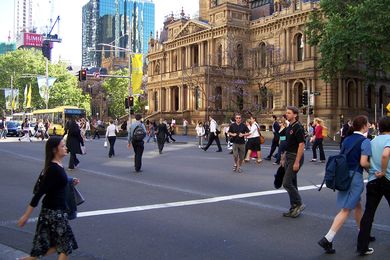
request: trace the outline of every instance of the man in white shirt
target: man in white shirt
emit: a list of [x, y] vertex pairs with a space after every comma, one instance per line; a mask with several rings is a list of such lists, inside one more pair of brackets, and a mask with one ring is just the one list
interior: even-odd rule
[[208, 143], [206, 146], [202, 148], [204, 151], [208, 151], [207, 150], [213, 142], [215, 140], [217, 144], [218, 148], [219, 149], [215, 152], [222, 152], [222, 147], [221, 149], [220, 141], [218, 135], [220, 132], [218, 129], [218, 125], [216, 121], [210, 116], [209, 115], [210, 125], [210, 131]]

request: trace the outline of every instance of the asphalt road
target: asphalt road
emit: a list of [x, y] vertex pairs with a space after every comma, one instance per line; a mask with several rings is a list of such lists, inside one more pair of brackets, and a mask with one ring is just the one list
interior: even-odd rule
[[[178, 143], [167, 144], [163, 154], [159, 155], [155, 143], [146, 144], [143, 160], [143, 174], [133, 174], [133, 151], [127, 150], [125, 139], [116, 141], [116, 156], [110, 159], [101, 139], [87, 143], [87, 154], [80, 157], [80, 168], [67, 173], [80, 179], [79, 188], [87, 200], [79, 208], [79, 218], [70, 222], [80, 247], [71, 255], [71, 259], [299, 259], [357, 259], [356, 248], [357, 229], [352, 216], [336, 236], [334, 243], [337, 254], [326, 256], [316, 242], [328, 231], [334, 216], [338, 211], [336, 204], [336, 193], [326, 188], [319, 193], [314, 185], [321, 184], [325, 164], [309, 162], [312, 151], [305, 151], [305, 163], [299, 174], [298, 184], [303, 189], [300, 193], [307, 207], [300, 217], [295, 219], [282, 217], [282, 213], [289, 208], [288, 196], [283, 189], [277, 190], [273, 189], [273, 175], [278, 167], [265, 160], [261, 165], [251, 162], [243, 166], [244, 174], [232, 173], [232, 157], [225, 148], [223, 153], [215, 153], [216, 147], [212, 147], [206, 152], [198, 149], [194, 137], [178, 137]], [[44, 142], [36, 141], [29, 143], [8, 139], [0, 142], [1, 195], [0, 202], [0, 260], [13, 259], [8, 250], [30, 251], [36, 222], [33, 218], [23, 229], [16, 227], [16, 221], [24, 211], [32, 196], [32, 187], [43, 164]], [[369, 259], [387, 259], [390, 254], [390, 230], [389, 205], [383, 200], [377, 211], [373, 233], [377, 239], [372, 245], [376, 251]], [[326, 155], [337, 153], [337, 147], [330, 146], [326, 148]], [[267, 144], [263, 149], [266, 156], [270, 148]], [[37, 216], [40, 210], [36, 208], [33, 217]], [[66, 156], [65, 165], [69, 162]]]

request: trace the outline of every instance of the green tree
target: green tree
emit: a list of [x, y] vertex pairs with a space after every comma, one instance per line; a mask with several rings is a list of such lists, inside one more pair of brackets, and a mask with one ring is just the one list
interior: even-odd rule
[[390, 11], [390, 0], [321, 0], [320, 4], [321, 8], [313, 12], [310, 17], [306, 32], [309, 39], [309, 44], [318, 46], [321, 57], [319, 61], [319, 68], [322, 72], [322, 78], [328, 82], [335, 78], [341, 73], [352, 70], [364, 75], [367, 81], [375, 81], [380, 73], [388, 72], [390, 68], [390, 19], [387, 18]]
[[[129, 78], [107, 78], [103, 84], [103, 88], [107, 91], [107, 99], [109, 103], [108, 105], [109, 109], [109, 116], [114, 117], [118, 117], [122, 116], [126, 114], [125, 105], [124, 103], [125, 99], [128, 95], [128, 90]], [[119, 71], [116, 71], [114, 75], [121, 76], [129, 76], [128, 69], [124, 69]]]
[[[37, 75], [45, 75], [46, 71], [46, 62], [40, 51], [29, 49], [20, 49], [0, 56], [0, 84], [1, 88], [6, 88], [10, 87], [11, 75], [13, 78], [13, 85], [15, 89], [19, 89], [19, 95], [20, 105], [23, 103], [24, 97], [24, 87], [31, 84], [32, 88], [32, 109], [45, 108], [45, 104], [44, 99], [40, 97], [37, 81]], [[60, 63], [58, 64], [49, 64], [49, 76], [57, 78], [57, 79], [52, 88], [50, 89], [49, 108], [55, 107], [61, 105], [72, 105], [85, 108], [89, 113], [90, 109], [90, 96], [82, 94], [82, 90], [78, 86], [76, 77], [68, 72], [66, 69], [65, 64]], [[5, 109], [4, 91], [0, 91], [0, 108]], [[24, 110], [21, 106], [17, 110]]]

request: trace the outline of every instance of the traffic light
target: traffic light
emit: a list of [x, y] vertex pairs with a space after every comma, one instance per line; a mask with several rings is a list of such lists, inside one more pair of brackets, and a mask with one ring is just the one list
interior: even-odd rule
[[315, 112], [313, 112], [313, 107], [310, 107], [309, 110], [309, 115], [311, 115]]
[[129, 96], [129, 106], [130, 108], [134, 107], [134, 97], [133, 96]]
[[307, 106], [308, 104], [308, 91], [306, 90], [305, 89], [302, 93], [302, 106]]
[[129, 107], [129, 99], [127, 96], [125, 99], [125, 108], [128, 109]]
[[79, 81], [85, 81], [87, 76], [87, 72], [86, 69], [81, 69], [79, 72]]

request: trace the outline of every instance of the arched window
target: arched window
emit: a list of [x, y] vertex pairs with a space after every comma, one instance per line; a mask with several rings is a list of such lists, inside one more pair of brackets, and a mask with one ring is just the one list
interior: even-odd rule
[[244, 97], [243, 99], [244, 92], [242, 88], [241, 87], [238, 89], [237, 102], [237, 106], [239, 110], [243, 110], [244, 106]]
[[347, 106], [351, 108], [353, 108], [357, 106], [357, 91], [353, 82], [354, 81], [349, 81], [347, 85]]
[[160, 62], [157, 62], [155, 68], [154, 73], [156, 74], [160, 74]]
[[266, 67], [266, 46], [264, 42], [262, 42], [261, 44], [260, 42], [259, 48], [258, 63], [260, 68], [262, 68]]
[[199, 110], [200, 106], [200, 92], [199, 87], [196, 87], [195, 90], [195, 94], [194, 92], [195, 98], [195, 110]]
[[222, 58], [223, 60], [222, 52], [222, 45], [221, 43], [218, 47], [217, 54], [217, 64], [220, 68], [222, 65]]
[[371, 109], [372, 107], [372, 101], [373, 89], [373, 85], [369, 85], [367, 88], [367, 108]]
[[296, 37], [296, 43], [295, 41], [296, 47], [297, 62], [298, 61], [303, 61], [304, 59], [304, 43], [303, 36], [302, 34], [298, 34]]
[[222, 109], [222, 88], [220, 87], [216, 87], [215, 94], [215, 109], [218, 110], [218, 109]]
[[240, 44], [238, 44], [237, 47], [237, 67], [240, 69], [242, 69], [244, 66], [243, 49], [242, 45]]

